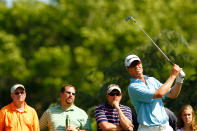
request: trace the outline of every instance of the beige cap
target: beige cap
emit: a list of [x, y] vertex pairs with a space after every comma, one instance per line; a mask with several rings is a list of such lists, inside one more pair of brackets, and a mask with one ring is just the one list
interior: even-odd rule
[[117, 90], [121, 93], [121, 90], [119, 86], [115, 84], [110, 84], [108, 87], [107, 94], [111, 93], [112, 91], [116, 89]]
[[25, 91], [25, 87], [21, 84], [16, 84], [12, 86], [11, 89], [11, 93], [12, 93], [18, 88], [23, 88]]

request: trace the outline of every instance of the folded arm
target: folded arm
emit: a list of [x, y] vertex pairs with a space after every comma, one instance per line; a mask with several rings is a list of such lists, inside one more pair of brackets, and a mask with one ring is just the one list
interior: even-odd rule
[[133, 131], [133, 124], [131, 122], [131, 120], [130, 120], [126, 117], [122, 111], [119, 106], [119, 103], [117, 101], [113, 101], [115, 102], [113, 103], [115, 108], [117, 109], [119, 116], [120, 123], [121, 127], [125, 130], [128, 130]]
[[104, 122], [101, 122], [98, 124], [101, 129], [105, 131], [112, 131], [123, 130], [123, 128], [121, 126], [113, 124], [114, 123], [110, 123], [106, 121], [102, 121]]

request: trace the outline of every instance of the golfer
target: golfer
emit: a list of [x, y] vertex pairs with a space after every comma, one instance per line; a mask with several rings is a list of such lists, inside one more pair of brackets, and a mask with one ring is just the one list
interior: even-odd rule
[[[181, 75], [180, 72], [182, 70], [178, 65], [174, 64], [172, 70], [170, 77], [167, 80], [164, 84], [160, 83], [158, 80], [153, 77], [149, 77], [145, 75], [143, 75], [143, 68], [142, 63], [139, 57], [135, 55], [131, 55], [127, 56], [125, 60], [125, 64], [127, 72], [131, 75], [130, 84], [128, 88], [128, 90], [129, 96], [137, 112], [137, 117], [139, 124], [139, 126], [138, 131], [173, 131], [172, 127], [169, 124], [168, 119], [169, 119], [167, 114], [166, 114], [162, 100], [166, 97], [172, 98], [176, 98], [179, 95], [185, 75]], [[174, 81], [175, 81], [175, 85], [172, 87]]]

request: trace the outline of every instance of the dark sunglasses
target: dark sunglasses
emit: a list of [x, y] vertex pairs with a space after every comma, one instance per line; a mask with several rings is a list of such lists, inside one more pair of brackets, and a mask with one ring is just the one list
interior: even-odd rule
[[134, 67], [140, 63], [140, 61], [136, 60], [132, 62], [130, 66], [130, 67]]
[[76, 93], [68, 92], [70, 91], [65, 91], [66, 93], [70, 95], [71, 93], [74, 97]]
[[23, 94], [26, 92], [23, 91], [21, 92], [17, 92], [13, 93], [16, 95]]
[[111, 96], [117, 95], [115, 96], [120, 96], [122, 94], [118, 92], [115, 93], [111, 92], [112, 93], [107, 94]]

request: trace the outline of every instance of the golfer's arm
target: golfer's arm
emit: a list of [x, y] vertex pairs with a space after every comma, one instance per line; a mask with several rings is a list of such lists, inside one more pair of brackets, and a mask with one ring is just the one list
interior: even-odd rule
[[114, 131], [121, 130], [123, 129], [119, 126], [112, 123], [110, 123], [106, 121], [102, 122], [101, 122], [98, 124], [101, 129], [105, 131]]
[[159, 89], [155, 90], [154, 94], [153, 99], [160, 98], [162, 98], [170, 89], [173, 83], [176, 78], [176, 76], [172, 75], [168, 78], [168, 79]]
[[117, 110], [119, 115], [120, 123], [121, 127], [125, 130], [132, 130], [133, 128], [133, 126], [131, 122], [124, 114], [120, 108], [118, 109]]
[[182, 87], [182, 83], [177, 83], [179, 82], [175, 83], [175, 85], [171, 88], [169, 93], [168, 93], [167, 97], [172, 98], [177, 98], [180, 92]]

